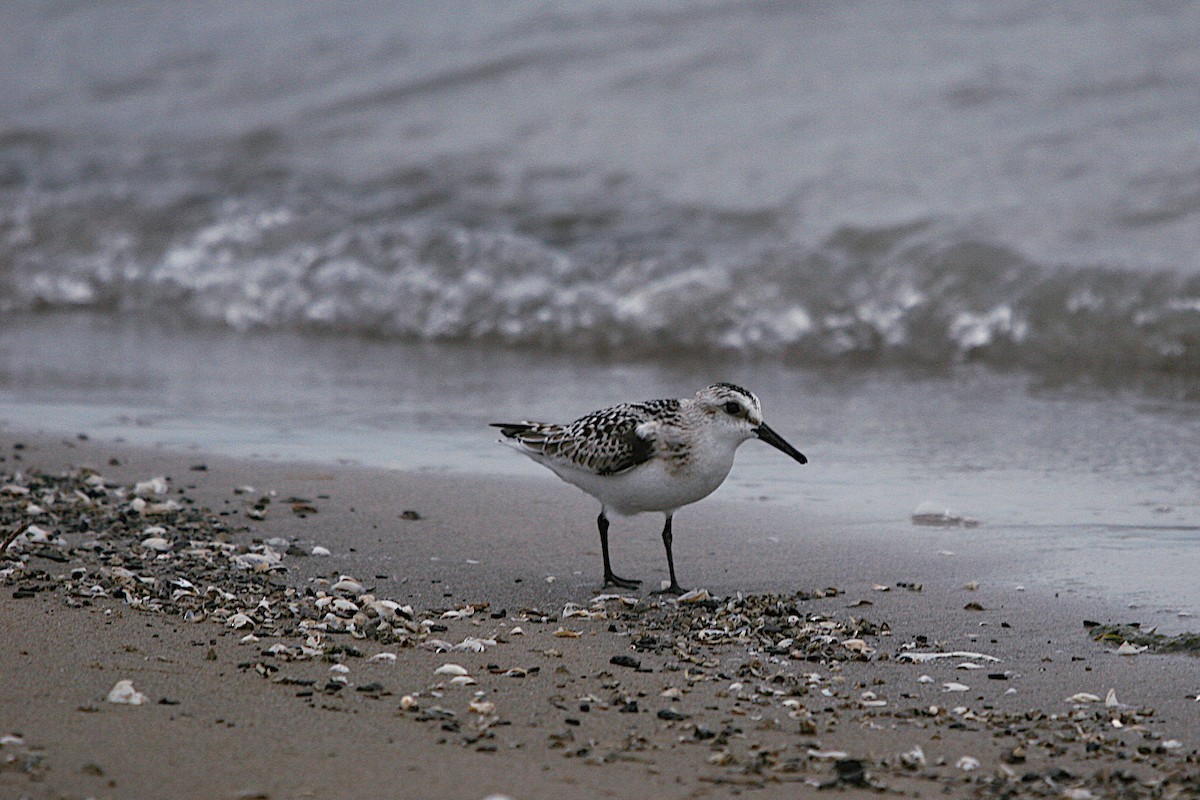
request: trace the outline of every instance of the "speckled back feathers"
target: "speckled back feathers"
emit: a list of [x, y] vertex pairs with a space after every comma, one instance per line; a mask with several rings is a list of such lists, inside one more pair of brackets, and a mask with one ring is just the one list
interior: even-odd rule
[[639, 435], [638, 429], [643, 423], [654, 422], [664, 425], [681, 424], [680, 401], [676, 399], [662, 399], [636, 403], [626, 403], [593, 412], [565, 425], [539, 422], [495, 423], [506, 437], [517, 441], [525, 448], [548, 459], [565, 462], [577, 468], [601, 475], [612, 475], [628, 470], [650, 459], [655, 453], [654, 436]]

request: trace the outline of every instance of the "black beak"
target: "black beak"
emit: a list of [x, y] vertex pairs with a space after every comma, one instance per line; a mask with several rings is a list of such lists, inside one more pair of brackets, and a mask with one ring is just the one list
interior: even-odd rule
[[767, 443], [791, 457], [801, 464], [807, 463], [807, 458], [786, 441], [778, 434], [764, 423], [753, 429], [757, 437]]

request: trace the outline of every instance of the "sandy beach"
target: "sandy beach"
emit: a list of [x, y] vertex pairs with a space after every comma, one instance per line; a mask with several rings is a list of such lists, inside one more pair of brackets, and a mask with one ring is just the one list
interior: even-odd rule
[[[898, 528], [894, 542], [846, 542], [834, 522], [803, 510], [715, 500], [688, 509], [677, 521], [676, 549], [680, 580], [700, 590], [681, 602], [628, 592], [606, 597], [599, 588], [599, 558], [590, 500], [549, 476], [541, 480], [228, 459], [71, 439], [5, 433], [2, 452], [4, 529], [36, 525], [45, 541], [17, 540], [3, 563], [0, 717], [0, 796], [37, 798], [548, 797], [776, 797], [834, 785], [853, 795], [899, 792], [911, 796], [1184, 797], [1200, 793], [1200, 673], [1193, 655], [1118, 652], [1122, 640], [1094, 641], [1095, 625], [1134, 622], [1123, 612], [987, 581], [997, 553], [973, 553], [965, 532]], [[615, 527], [615, 566], [652, 584], [666, 576], [654, 520], [648, 516]], [[118, 681], [130, 681], [140, 704], [109, 702]], [[945, 537], [958, 538], [956, 558], [930, 555]]]

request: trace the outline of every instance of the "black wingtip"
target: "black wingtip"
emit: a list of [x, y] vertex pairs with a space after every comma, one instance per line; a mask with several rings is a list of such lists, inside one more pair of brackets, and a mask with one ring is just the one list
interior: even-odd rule
[[503, 436], [507, 438], [514, 438], [522, 432], [528, 430], [530, 425], [522, 423], [489, 423], [489, 427], [495, 427], [500, 429]]

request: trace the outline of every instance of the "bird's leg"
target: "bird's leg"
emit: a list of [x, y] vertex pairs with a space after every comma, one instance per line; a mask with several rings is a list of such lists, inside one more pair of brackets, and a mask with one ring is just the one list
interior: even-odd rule
[[601, 540], [604, 571], [604, 586], [614, 585], [625, 589], [637, 589], [641, 581], [621, 578], [614, 574], [611, 568], [608, 544], [608, 535], [609, 521], [602, 509], [597, 519]]
[[667, 588], [657, 591], [651, 593], [654, 594], [668, 594], [679, 595], [683, 594], [685, 590], [680, 587], [676, 579], [675, 571], [673, 561], [672, 544], [673, 540], [672, 529], [672, 515], [668, 513], [662, 533], [662, 539], [666, 552], [668, 563], [670, 579], [670, 584]]

